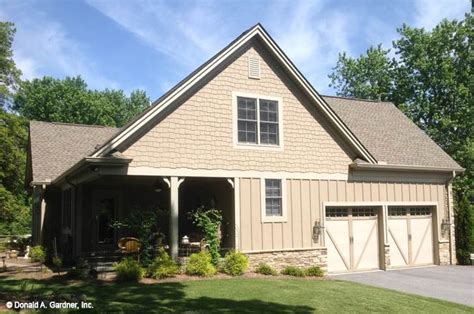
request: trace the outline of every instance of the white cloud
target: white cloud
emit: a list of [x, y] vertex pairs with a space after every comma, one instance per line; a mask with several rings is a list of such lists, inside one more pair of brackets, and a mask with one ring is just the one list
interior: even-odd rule
[[208, 8], [203, 5], [188, 3], [184, 9], [170, 8], [169, 3], [154, 1], [119, 1], [87, 0], [88, 4], [96, 9], [139, 38], [157, 51], [174, 59], [177, 64], [194, 67], [219, 50], [225, 41], [225, 26], [216, 28], [221, 18], [218, 12]]
[[471, 1], [467, 0], [417, 0], [415, 3], [416, 12], [415, 19], [415, 26], [420, 27], [424, 27], [425, 29], [430, 30], [445, 18], [450, 19], [463, 19], [465, 13], [469, 12], [471, 7]]
[[[343, 12], [331, 7], [329, 2], [327, 6], [323, 1], [301, 1], [293, 3], [289, 1], [288, 6], [284, 6], [280, 3], [275, 6], [268, 17], [270, 24], [270, 31], [275, 34], [276, 41], [306, 76], [319, 92], [325, 93], [330, 92], [328, 75], [336, 64], [339, 52], [351, 52], [351, 45], [348, 39], [351, 31], [350, 26], [354, 16], [349, 12]], [[285, 23], [274, 23], [278, 21], [285, 20]]]
[[15, 37], [13, 46], [14, 52], [14, 59], [18, 67], [22, 70], [24, 79], [30, 79], [47, 75], [55, 75], [72, 76], [81, 75], [92, 88], [117, 88], [118, 84], [112, 80], [102, 75], [95, 64], [84, 53], [82, 48], [79, 43], [70, 38], [60, 23], [53, 21], [43, 13], [38, 11], [34, 12], [29, 9], [27, 5], [16, 5], [10, 2], [5, 2], [0, 12], [0, 17], [5, 18], [15, 23], [17, 31]]

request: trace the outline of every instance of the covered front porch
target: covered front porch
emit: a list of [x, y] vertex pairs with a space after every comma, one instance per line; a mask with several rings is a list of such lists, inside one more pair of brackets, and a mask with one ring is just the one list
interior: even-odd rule
[[[78, 184], [71, 184], [61, 192], [61, 220], [60, 251], [65, 255], [84, 258], [118, 252], [118, 242], [123, 237], [139, 237], [136, 231], [128, 228], [118, 228], [117, 225], [139, 217], [145, 220], [155, 219], [156, 221], [149, 235], [149, 240], [155, 248], [165, 247], [173, 258], [187, 255], [201, 248], [194, 243], [202, 243], [203, 235], [198, 228], [193, 224], [190, 213], [200, 207], [219, 209], [222, 213], [223, 219], [220, 231], [221, 249], [225, 251], [236, 248], [236, 242], [234, 200], [234, 179], [221, 178], [187, 177], [104, 175], [95, 180]], [[184, 236], [189, 239], [190, 245], [183, 240]]]

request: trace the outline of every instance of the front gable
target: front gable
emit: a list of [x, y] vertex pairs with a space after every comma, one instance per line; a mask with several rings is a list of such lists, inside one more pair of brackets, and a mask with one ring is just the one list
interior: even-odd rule
[[[209, 77], [189, 96], [177, 104], [151, 127], [148, 128], [130, 144], [119, 148], [126, 157], [134, 159], [129, 167], [174, 169], [233, 170], [243, 171], [332, 173], [347, 174], [348, 166], [357, 156], [353, 148], [349, 147], [334, 126], [330, 124], [314, 103], [290, 77], [261, 41], [255, 39], [240, 48], [219, 71]], [[279, 100], [281, 111], [281, 141], [277, 147], [243, 146], [236, 145], [236, 105], [235, 100], [237, 95]], [[260, 60], [260, 79], [249, 77], [249, 60]]]

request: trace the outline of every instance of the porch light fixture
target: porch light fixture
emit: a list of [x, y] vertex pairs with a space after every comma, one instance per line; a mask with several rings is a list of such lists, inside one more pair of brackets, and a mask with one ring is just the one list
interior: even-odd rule
[[315, 242], [319, 242], [319, 239], [324, 228], [324, 226], [322, 226], [320, 221], [318, 220], [316, 220], [314, 225], [313, 228], [313, 241]]

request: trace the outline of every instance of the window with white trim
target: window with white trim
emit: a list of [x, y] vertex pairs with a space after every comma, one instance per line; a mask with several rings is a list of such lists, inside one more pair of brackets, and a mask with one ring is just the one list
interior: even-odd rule
[[279, 105], [278, 101], [269, 99], [237, 96], [237, 142], [240, 144], [252, 144], [270, 146], [279, 146], [281, 141], [280, 138], [280, 120]]
[[265, 214], [268, 218], [268, 216], [275, 216], [280, 217], [283, 215], [282, 188], [282, 180], [278, 179], [265, 179]]

